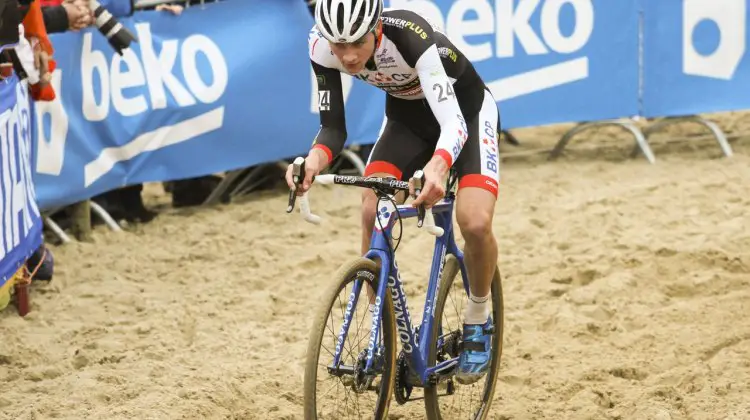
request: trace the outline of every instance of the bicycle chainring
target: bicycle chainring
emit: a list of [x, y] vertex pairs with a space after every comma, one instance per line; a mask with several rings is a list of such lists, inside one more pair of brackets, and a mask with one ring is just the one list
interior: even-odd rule
[[409, 384], [409, 374], [410, 369], [406, 355], [402, 350], [397, 359], [395, 377], [394, 395], [396, 402], [400, 405], [405, 404], [409, 399], [413, 390], [413, 386]]

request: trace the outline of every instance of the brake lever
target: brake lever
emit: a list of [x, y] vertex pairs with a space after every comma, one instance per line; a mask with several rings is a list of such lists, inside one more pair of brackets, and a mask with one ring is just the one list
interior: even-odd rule
[[[417, 207], [417, 224], [418, 228], [425, 227], [430, 234], [440, 237], [444, 234], [444, 229], [438, 226], [436, 226], [433, 214], [432, 209], [426, 209], [423, 203]], [[412, 179], [415, 192], [415, 198], [420, 194], [425, 182], [424, 174], [422, 170], [417, 170]]]
[[303, 181], [305, 177], [305, 159], [302, 157], [298, 157], [293, 161], [292, 176], [294, 185], [294, 189], [290, 189], [288, 201], [288, 206], [286, 212], [291, 213], [294, 209], [297, 196], [297, 193], [299, 186]]
[[[423, 187], [424, 183], [424, 174], [422, 170], [416, 170], [412, 178], [415, 192], [414, 198], [418, 197]], [[425, 209], [424, 204], [420, 204], [417, 208], [418, 215], [417, 218], [417, 227], [421, 228], [423, 224], [425, 216]]]

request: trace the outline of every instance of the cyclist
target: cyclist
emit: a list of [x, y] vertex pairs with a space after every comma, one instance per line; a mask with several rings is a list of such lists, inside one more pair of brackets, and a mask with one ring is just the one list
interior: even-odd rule
[[[341, 73], [351, 75], [386, 92], [385, 123], [368, 159], [365, 175], [408, 180], [417, 169], [423, 169], [425, 180], [422, 191], [413, 202], [414, 207], [423, 203], [428, 209], [445, 195], [445, 179], [452, 166], [456, 168], [459, 178], [456, 206], [457, 221], [465, 242], [464, 250], [470, 284], [470, 298], [464, 314], [463, 345], [455, 380], [466, 385], [479, 380], [489, 368], [491, 335], [489, 315], [491, 310], [490, 287], [497, 260], [497, 243], [491, 228], [499, 181], [498, 152], [499, 114], [496, 102], [471, 63], [446, 36], [417, 13], [407, 10], [383, 9], [382, 0], [318, 0], [315, 9], [315, 25], [309, 35], [309, 55], [317, 80], [321, 127], [305, 160], [306, 176], [297, 193], [301, 195], [310, 189], [312, 177], [320, 173], [341, 151], [347, 139]], [[362, 199], [362, 253], [367, 252], [376, 214], [377, 198], [373, 191], [365, 188]], [[285, 176], [290, 187], [294, 189], [291, 164]]]

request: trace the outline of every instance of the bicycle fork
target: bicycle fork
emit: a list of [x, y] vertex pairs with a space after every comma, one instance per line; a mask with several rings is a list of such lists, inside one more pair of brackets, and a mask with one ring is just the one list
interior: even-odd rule
[[[363, 286], [367, 283], [363, 280], [359, 278], [355, 280], [353, 288], [348, 297], [344, 318], [338, 334], [334, 355], [332, 363], [328, 367], [329, 373], [336, 376], [341, 376], [347, 374], [354, 374], [355, 366], [341, 366], [341, 357], [344, 350], [344, 343], [348, 333], [356, 306], [359, 301], [359, 296]], [[371, 373], [376, 359], [381, 353], [379, 344], [380, 340], [380, 324], [383, 308], [383, 299], [388, 290], [389, 271], [381, 269], [377, 289], [375, 293], [375, 302], [373, 306], [371, 331], [367, 347], [367, 356], [365, 361], [364, 370], [365, 373]]]
[[365, 282], [358, 277], [354, 283], [353, 289], [349, 295], [344, 316], [343, 322], [339, 330], [332, 363], [328, 367], [328, 372], [333, 375], [337, 376], [341, 376], [346, 374], [353, 375], [355, 366], [341, 366], [341, 357], [344, 346], [344, 342], [348, 334], [348, 331], [351, 324], [352, 316], [353, 312], [356, 307], [362, 287]]
[[[380, 330], [383, 305], [383, 299], [388, 288], [388, 271], [381, 268], [379, 278], [377, 290], [375, 293], [375, 301], [372, 315], [370, 336], [367, 349], [367, 357], [364, 371], [368, 373], [372, 371], [373, 366], [376, 356], [380, 356], [380, 347], [378, 344], [380, 341]], [[387, 259], [380, 258], [382, 263], [387, 262]]]

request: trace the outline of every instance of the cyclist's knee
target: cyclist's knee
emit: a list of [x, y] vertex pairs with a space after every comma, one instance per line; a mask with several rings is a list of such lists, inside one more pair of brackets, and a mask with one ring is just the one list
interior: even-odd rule
[[492, 214], [480, 209], [474, 209], [461, 215], [457, 214], [457, 219], [462, 235], [466, 241], [481, 241], [492, 235]]
[[456, 219], [463, 237], [467, 241], [483, 241], [493, 236], [492, 226], [495, 198], [486, 191], [476, 188], [470, 188], [459, 192], [457, 199]]

